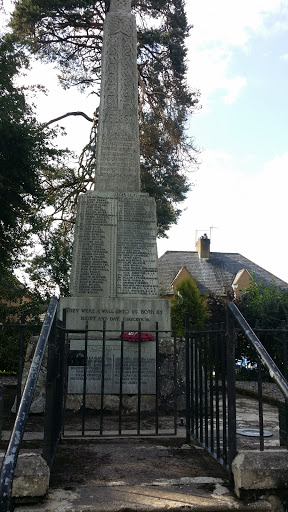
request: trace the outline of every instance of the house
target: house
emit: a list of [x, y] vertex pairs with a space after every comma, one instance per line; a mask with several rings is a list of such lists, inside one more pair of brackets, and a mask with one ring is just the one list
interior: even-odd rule
[[210, 239], [205, 235], [197, 240], [196, 247], [196, 251], [167, 251], [159, 258], [158, 263], [159, 287], [160, 295], [166, 298], [171, 298], [175, 291], [178, 284], [188, 277], [192, 276], [196, 282], [201, 295], [213, 294], [221, 297], [226, 300], [233, 294], [238, 299], [242, 292], [248, 288], [252, 275], [256, 282], [263, 282], [268, 285], [273, 283], [281, 289], [288, 291], [288, 283], [285, 282], [238, 253], [223, 253], [210, 251]]

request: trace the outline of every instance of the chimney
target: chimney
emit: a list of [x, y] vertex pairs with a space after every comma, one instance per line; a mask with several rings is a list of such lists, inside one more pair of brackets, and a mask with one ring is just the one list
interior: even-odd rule
[[198, 252], [200, 260], [201, 259], [209, 259], [210, 257], [210, 240], [207, 235], [208, 234], [205, 234], [199, 238], [196, 243], [196, 249]]

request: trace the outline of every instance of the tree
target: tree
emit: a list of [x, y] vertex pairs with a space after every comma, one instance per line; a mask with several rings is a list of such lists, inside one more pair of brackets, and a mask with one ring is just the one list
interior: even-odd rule
[[[156, 199], [159, 236], [164, 236], [171, 225], [176, 222], [181, 212], [178, 206], [185, 198], [190, 186], [186, 175], [187, 167], [195, 162], [195, 152], [192, 141], [186, 136], [186, 123], [189, 115], [198, 105], [198, 92], [189, 90], [186, 79], [186, 51], [185, 41], [189, 32], [183, 0], [134, 0], [131, 6], [136, 16], [138, 27], [139, 114], [140, 124], [141, 166], [142, 191], [146, 191]], [[76, 86], [82, 90], [87, 88], [98, 94], [101, 75], [101, 55], [103, 23], [110, 4], [109, 0], [99, 0], [95, 2], [88, 0], [20, 0], [16, 5], [11, 22], [13, 40], [27, 47], [30, 52], [44, 61], [57, 63], [60, 73], [60, 81], [64, 88]], [[64, 197], [62, 215], [67, 219], [69, 209], [74, 200], [71, 194], [71, 184], [76, 192], [92, 186], [94, 175], [95, 139], [94, 135], [85, 149], [89, 156], [80, 162], [78, 177], [73, 176], [70, 183], [65, 179], [65, 187], [62, 180], [53, 179], [51, 185], [53, 191], [59, 189]], [[73, 209], [69, 221], [74, 222]]]
[[51, 137], [55, 136], [55, 132], [41, 126], [34, 117], [33, 110], [26, 101], [24, 89], [18, 88], [14, 85], [14, 79], [25, 60], [21, 51], [16, 52], [9, 42], [1, 39], [0, 44], [0, 166], [1, 170], [0, 185], [1, 202], [0, 207], [0, 268], [1, 272], [15, 264], [20, 255], [24, 254], [24, 249], [34, 228], [35, 214], [44, 202], [43, 188], [41, 180], [41, 171], [50, 169], [60, 153], [51, 145]]
[[[287, 291], [282, 290], [273, 283], [267, 285], [262, 281], [258, 282], [252, 277], [249, 288], [236, 303], [245, 318], [252, 328], [259, 326], [262, 329], [281, 329], [281, 324], [283, 321], [287, 327], [288, 313], [288, 295]], [[270, 355], [276, 362], [281, 370], [283, 366], [283, 337], [281, 332], [270, 332], [259, 333], [260, 340], [263, 344]], [[238, 355], [245, 354], [250, 361], [255, 361], [255, 351], [247, 344], [246, 340], [239, 338], [237, 345], [237, 351]]]
[[172, 330], [179, 336], [185, 336], [185, 315], [187, 311], [189, 314], [189, 325], [202, 325], [204, 322], [207, 316], [205, 301], [201, 296], [193, 277], [184, 280], [177, 286], [176, 291], [171, 304], [171, 320]]

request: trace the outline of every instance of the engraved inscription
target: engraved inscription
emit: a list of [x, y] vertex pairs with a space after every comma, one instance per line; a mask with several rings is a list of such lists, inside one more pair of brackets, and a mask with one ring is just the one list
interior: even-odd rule
[[156, 238], [156, 222], [154, 201], [144, 196], [134, 197], [124, 193], [121, 200], [119, 197], [118, 216], [118, 239], [117, 262], [117, 291], [118, 295], [149, 296], [158, 296], [157, 264], [157, 256], [155, 240]]
[[95, 185], [95, 190], [126, 191], [140, 191], [140, 160], [138, 114], [138, 87], [136, 57], [136, 28], [134, 16], [108, 16], [105, 22], [102, 64], [103, 71], [102, 75], [99, 122], [97, 139]]
[[70, 287], [72, 294], [83, 294], [88, 293], [97, 296], [115, 296], [116, 281], [115, 277], [116, 273], [116, 246], [117, 214], [115, 200], [96, 196], [82, 196], [80, 200], [78, 215], [78, 221], [76, 225], [71, 283]]
[[[104, 385], [104, 394], [119, 393], [120, 385], [121, 353], [120, 341], [111, 341], [107, 340], [105, 346]], [[138, 352], [138, 345], [131, 342], [124, 342], [124, 356], [122, 361], [123, 369], [122, 392], [126, 394], [134, 394], [138, 392], [139, 357]], [[93, 341], [88, 341], [87, 364], [87, 371], [86, 375], [87, 379], [86, 388], [88, 394], [101, 392], [102, 366], [102, 342], [95, 340]], [[147, 394], [155, 394], [156, 380], [156, 349], [155, 342], [147, 342], [141, 346], [141, 392]], [[83, 366], [77, 366], [77, 360], [83, 358], [83, 353], [84, 345], [82, 340], [78, 341], [74, 340], [70, 342], [70, 359], [76, 363], [72, 363], [68, 370], [68, 393], [83, 393], [84, 370]]]

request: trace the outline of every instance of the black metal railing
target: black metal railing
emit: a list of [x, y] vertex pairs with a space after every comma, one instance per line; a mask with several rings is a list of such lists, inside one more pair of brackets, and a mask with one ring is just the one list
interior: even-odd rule
[[[178, 408], [181, 398], [184, 398], [182, 409], [185, 409], [185, 374], [181, 376], [178, 371], [179, 367], [185, 368], [185, 359], [184, 342], [180, 342], [170, 333], [159, 331], [157, 322], [154, 331], [143, 332], [140, 322], [136, 332], [131, 333], [128, 326], [122, 322], [119, 340], [111, 340], [110, 335], [113, 331], [108, 331], [104, 320], [102, 330], [90, 330], [87, 325], [85, 330], [68, 330], [63, 326], [62, 330], [65, 336], [66, 363], [65, 372], [65, 386], [63, 406], [63, 437], [131, 436], [172, 435], [177, 434]], [[152, 341], [144, 341], [147, 334], [153, 337]], [[132, 334], [131, 340], [127, 339], [127, 332]]]
[[186, 438], [188, 443], [192, 436], [215, 458], [225, 467], [229, 468], [228, 451], [228, 442], [229, 438], [228, 425], [229, 418], [228, 413], [228, 395], [231, 403], [231, 389], [228, 389], [227, 380], [227, 345], [225, 341], [226, 332], [223, 324], [203, 327], [188, 326], [188, 314], [186, 320]]
[[[257, 373], [257, 389], [258, 411], [259, 441], [259, 450], [264, 451], [264, 443], [263, 396], [263, 375], [275, 384], [280, 392], [281, 399], [279, 405], [279, 412], [282, 415], [284, 428], [281, 437], [286, 438], [282, 444], [280, 437], [280, 444], [285, 445], [288, 449], [288, 393], [287, 370], [287, 330], [282, 323], [281, 329], [261, 329], [257, 324], [255, 331], [251, 328], [239, 310], [234, 303], [227, 303], [228, 318], [232, 318], [234, 324], [232, 327], [235, 339], [239, 332], [244, 336], [247, 343], [254, 351], [255, 369]], [[274, 349], [278, 363], [277, 365], [257, 336], [256, 333], [264, 337], [269, 334], [274, 336]], [[279, 366], [281, 366], [282, 372], [280, 371]], [[279, 334], [281, 335], [279, 341]], [[282, 350], [280, 348], [282, 343]]]
[[[231, 464], [238, 451], [236, 425], [237, 415], [236, 384], [236, 370], [235, 366], [237, 337], [240, 331], [249, 345], [256, 351], [255, 360], [258, 366], [255, 372], [257, 383], [257, 397], [259, 413], [258, 417], [259, 437], [259, 449], [264, 450], [262, 374], [263, 367], [265, 367], [283, 395], [283, 403], [281, 407], [283, 435], [287, 437], [287, 422], [288, 386], [287, 381], [254, 332], [243, 317], [234, 303], [227, 303], [227, 320], [226, 325], [199, 327], [189, 325], [188, 314], [186, 318], [186, 381], [187, 385], [186, 406], [186, 435], [188, 443], [192, 436], [216, 459], [229, 471], [231, 471]], [[281, 332], [283, 343], [283, 373], [287, 372], [287, 332], [282, 325]]]
[[26, 315], [23, 311], [20, 315], [19, 322], [6, 322], [0, 324], [1, 348], [2, 348], [1, 352], [0, 369], [17, 374], [16, 412], [17, 411], [20, 403], [22, 391], [22, 379], [25, 349], [29, 338], [33, 335], [39, 334], [41, 329], [41, 324], [32, 322], [27, 319]]
[[10, 512], [12, 505], [12, 488], [14, 473], [20, 449], [20, 445], [23, 437], [28, 416], [39, 374], [44, 353], [47, 345], [47, 341], [54, 321], [57, 307], [57, 300], [54, 296], [51, 300], [40, 334], [22, 396], [16, 417], [15, 423], [5, 455], [3, 460], [0, 479], [0, 512]]

